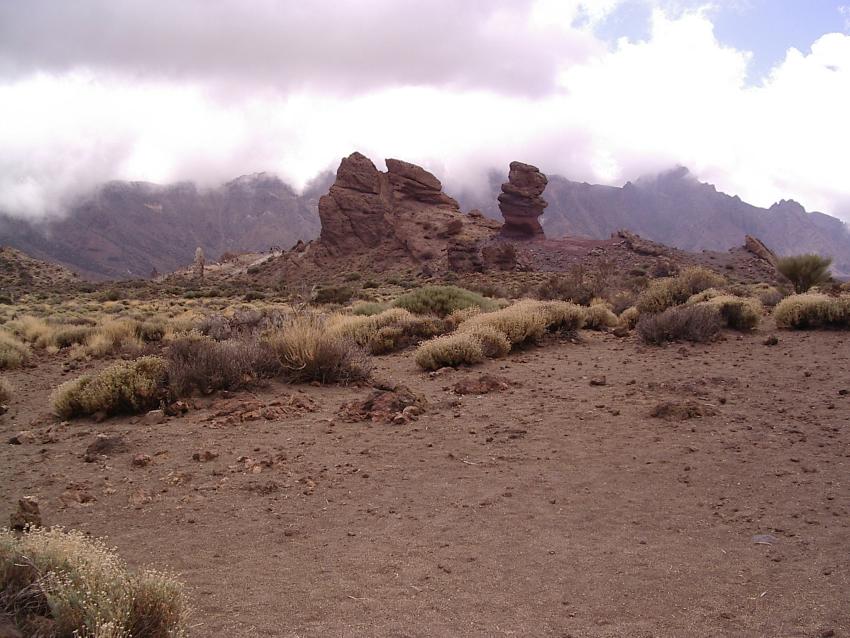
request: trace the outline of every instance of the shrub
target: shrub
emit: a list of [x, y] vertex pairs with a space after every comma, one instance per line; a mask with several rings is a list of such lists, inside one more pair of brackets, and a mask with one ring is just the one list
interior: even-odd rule
[[427, 370], [435, 370], [447, 366], [456, 367], [462, 364], [475, 364], [484, 360], [483, 346], [480, 340], [474, 333], [466, 332], [458, 332], [426, 341], [416, 350], [415, 361], [420, 367]]
[[506, 355], [510, 352], [512, 345], [508, 338], [504, 333], [490, 325], [474, 325], [460, 331], [464, 334], [472, 335], [480, 342], [483, 355], [487, 358], [498, 358]]
[[721, 275], [709, 269], [702, 267], [690, 267], [683, 270], [676, 276], [690, 292], [690, 294], [695, 294], [711, 288], [722, 288], [726, 283], [726, 279]]
[[94, 331], [93, 327], [82, 325], [73, 325], [56, 329], [52, 336], [52, 343], [58, 348], [65, 348], [84, 343], [90, 338]]
[[619, 322], [617, 315], [612, 312], [606, 305], [600, 304], [595, 304], [584, 309], [585, 317], [584, 327], [589, 329], [600, 330], [604, 328], [613, 327], [617, 326]]
[[831, 297], [824, 294], [806, 293], [787, 297], [778, 304], [774, 311], [774, 316], [777, 326], [781, 328], [803, 329], [823, 327], [842, 328], [850, 328], [850, 297]]
[[359, 302], [352, 307], [352, 314], [356, 315], [369, 316], [381, 313], [388, 309], [388, 305], [383, 303], [373, 302]]
[[718, 297], [726, 296], [729, 294], [716, 288], [708, 288], [708, 289], [690, 296], [686, 302], [687, 304], [692, 305], [694, 304], [708, 301]]
[[367, 344], [370, 353], [377, 355], [384, 354], [402, 349], [420, 341], [420, 340], [430, 338], [445, 332], [445, 322], [434, 318], [412, 316], [393, 325], [384, 326], [378, 329]]
[[394, 325], [415, 318], [410, 312], [401, 308], [392, 308], [375, 315], [366, 315], [352, 316], [338, 315], [332, 318], [329, 326], [329, 330], [345, 338], [350, 339], [360, 346], [366, 347], [370, 340], [374, 337], [378, 330], [386, 326]]
[[712, 340], [719, 332], [721, 328], [721, 319], [719, 311], [715, 307], [703, 304], [689, 306], [673, 307], [660, 313], [647, 315], [641, 315], [636, 325], [637, 332], [643, 341], [654, 344], [660, 344], [670, 341], [684, 340], [698, 342], [704, 342]]
[[0, 377], [0, 405], [8, 405], [11, 400], [13, 396], [13, 390], [10, 384], [4, 379]]
[[573, 303], [564, 301], [550, 301], [546, 302], [540, 302], [537, 307], [542, 314], [546, 325], [546, 329], [550, 332], [574, 332], [583, 327], [587, 317], [585, 310], [583, 307]]
[[462, 323], [458, 329], [460, 331], [470, 331], [482, 326], [488, 326], [497, 330], [505, 335], [512, 346], [538, 341], [543, 337], [547, 328], [547, 322], [539, 302], [528, 301], [518, 303], [498, 311], [481, 313], [473, 316]]
[[619, 317], [619, 321], [620, 325], [630, 330], [635, 328], [640, 316], [640, 312], [636, 307], [632, 306], [622, 312]]
[[627, 291], [619, 291], [610, 298], [611, 309], [616, 315], [621, 315], [623, 311], [633, 306], [636, 300], [636, 296], [633, 292]]
[[600, 262], [593, 271], [583, 264], [572, 265], [563, 275], [553, 275], [538, 288], [537, 295], [540, 300], [565, 300], [580, 304], [589, 304], [592, 299], [603, 295], [610, 283], [615, 271], [614, 265], [609, 262]]
[[338, 333], [328, 329], [325, 321], [319, 317], [307, 314], [290, 317], [282, 327], [266, 335], [264, 339], [280, 363], [283, 375], [293, 382], [346, 382], [366, 378], [370, 372], [363, 353], [355, 343]]
[[674, 277], [663, 278], [653, 281], [648, 288], [639, 295], [636, 306], [641, 313], [648, 314], [657, 313], [676, 305], [686, 303], [690, 297], [711, 288], [721, 288], [726, 282], [724, 277], [708, 269], [700, 267], [692, 267], [684, 270]]
[[713, 297], [709, 300], [701, 303], [716, 308], [719, 312], [722, 320], [727, 327], [737, 330], [752, 330], [757, 326], [763, 313], [763, 308], [757, 299], [739, 297], [731, 295], [721, 295]]
[[106, 321], [95, 329], [86, 342], [84, 348], [85, 354], [96, 357], [102, 357], [121, 352], [129, 352], [139, 350], [144, 345], [137, 331], [137, 322], [130, 320], [121, 319]]
[[831, 258], [822, 257], [816, 254], [802, 254], [804, 255], [791, 256], [780, 259], [777, 265], [777, 269], [792, 282], [796, 293], [800, 294], [806, 292], [813, 286], [830, 281], [829, 267], [832, 262]]
[[20, 341], [6, 331], [0, 330], [0, 369], [10, 369], [17, 368], [26, 363], [30, 355], [30, 348], [25, 344]]
[[70, 418], [102, 412], [108, 415], [123, 413], [133, 413], [155, 408], [164, 396], [168, 365], [163, 358], [148, 355], [131, 362], [120, 362], [107, 367], [98, 372], [85, 375], [60, 385], [54, 392], [51, 398], [53, 408], [57, 415], [63, 418]]
[[206, 393], [222, 389], [235, 389], [262, 378], [274, 377], [280, 370], [280, 365], [273, 353], [255, 338], [237, 339], [225, 341], [216, 341], [208, 337], [188, 336], [173, 341], [168, 348], [168, 377], [170, 390], [174, 396], [185, 396], [196, 390]]
[[454, 286], [427, 286], [410, 291], [395, 300], [394, 306], [405, 309], [416, 314], [431, 314], [444, 317], [456, 311], [472, 307], [477, 307], [484, 311], [495, 310], [498, 306], [494, 301], [474, 292]]
[[345, 286], [327, 286], [316, 289], [313, 301], [319, 304], [345, 304], [349, 302], [354, 295], [354, 291], [351, 287]]
[[181, 638], [187, 635], [188, 604], [181, 584], [168, 574], [149, 570], [130, 572], [123, 561], [101, 540], [93, 539], [78, 531], [66, 532], [59, 528], [49, 529], [33, 529], [19, 536], [8, 530], [0, 531], [0, 615], [6, 615], [27, 635], [42, 635], [34, 624], [36, 616], [48, 616], [55, 624], [50, 635], [130, 638]]

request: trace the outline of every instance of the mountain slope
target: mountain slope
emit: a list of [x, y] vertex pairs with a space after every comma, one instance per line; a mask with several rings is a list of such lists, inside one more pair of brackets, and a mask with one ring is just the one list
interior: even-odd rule
[[6, 243], [39, 258], [63, 263], [85, 275], [98, 278], [147, 277], [153, 270], [168, 272], [192, 261], [195, 249], [200, 245], [211, 260], [226, 252], [265, 251], [275, 244], [287, 248], [300, 239], [309, 239], [318, 235], [319, 223], [316, 208], [318, 198], [327, 190], [328, 178], [322, 175], [300, 195], [276, 177], [262, 173], [238, 178], [218, 188], [203, 190], [189, 182], [164, 186], [141, 182], [110, 182], [74, 206], [64, 218], [35, 223], [0, 215], [0, 243]]
[[[784, 200], [767, 209], [757, 207], [719, 191], [712, 185], [699, 182], [683, 167], [656, 176], [644, 178], [616, 187], [574, 182], [556, 175], [551, 175], [543, 197], [549, 204], [541, 220], [547, 237], [580, 236], [603, 239], [619, 229], [624, 228], [654, 241], [690, 251], [709, 250], [725, 250], [742, 244], [746, 234], [756, 236], [779, 255], [813, 252], [833, 256], [836, 275], [850, 276], [850, 231], [845, 223], [833, 217], [817, 212], [808, 213], [797, 202]], [[499, 218], [498, 208], [488, 202], [495, 200], [501, 177], [495, 174], [490, 180], [492, 195], [481, 198], [460, 198], [464, 208], [478, 207], [489, 216]]]

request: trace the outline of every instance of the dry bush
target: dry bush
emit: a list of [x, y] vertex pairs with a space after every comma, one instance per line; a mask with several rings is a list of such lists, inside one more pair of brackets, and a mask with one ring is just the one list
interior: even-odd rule
[[610, 297], [610, 305], [613, 312], [619, 316], [624, 311], [635, 304], [637, 297], [632, 291], [619, 291]]
[[143, 342], [138, 333], [137, 322], [125, 319], [107, 320], [97, 327], [91, 334], [83, 346], [82, 352], [87, 356], [98, 357], [104, 357], [123, 352], [135, 352], [143, 348]]
[[313, 297], [313, 301], [318, 304], [336, 304], [343, 305], [348, 303], [354, 295], [354, 289], [348, 286], [334, 285], [317, 288]]
[[415, 316], [395, 324], [379, 328], [369, 341], [367, 346], [371, 354], [379, 355], [397, 351], [419, 342], [424, 339], [430, 338], [445, 332], [445, 322], [435, 318]]
[[11, 334], [3, 330], [0, 330], [0, 369], [10, 369], [17, 368], [25, 364], [31, 355], [30, 348], [24, 343], [20, 341]]
[[165, 386], [167, 377], [168, 363], [160, 357], [148, 356], [129, 362], [120, 362], [109, 366], [98, 372], [84, 375], [59, 386], [51, 396], [51, 402], [57, 415], [63, 418], [90, 415], [101, 412], [110, 415], [124, 413], [135, 413], [157, 407], [166, 394]]
[[728, 293], [716, 288], [709, 288], [690, 296], [685, 303], [692, 305], [697, 303], [706, 302], [718, 297], [727, 296]]
[[52, 335], [52, 345], [58, 348], [65, 348], [84, 343], [90, 338], [94, 331], [92, 327], [84, 325], [72, 325], [64, 327], [57, 328]]
[[788, 296], [775, 307], [774, 316], [777, 326], [781, 328], [798, 329], [821, 328], [850, 328], [850, 296], [832, 297], [824, 294], [810, 293]]
[[584, 309], [585, 317], [584, 327], [588, 329], [600, 330], [617, 326], [620, 323], [618, 317], [605, 304], [594, 304]]
[[6, 379], [0, 378], [0, 405], [8, 405], [12, 398], [14, 393], [12, 387]]
[[456, 311], [472, 307], [477, 307], [484, 311], [495, 310], [498, 306], [496, 302], [477, 293], [454, 286], [426, 286], [408, 292], [396, 299], [393, 305], [416, 314], [430, 314], [445, 317]]
[[352, 308], [352, 314], [355, 315], [369, 316], [379, 314], [385, 311], [389, 308], [388, 304], [373, 302], [357, 302]]
[[669, 341], [684, 340], [698, 342], [707, 342], [716, 337], [721, 328], [722, 322], [719, 311], [715, 307], [705, 304], [699, 304], [690, 306], [673, 307], [659, 313], [641, 315], [636, 325], [637, 332], [644, 342], [659, 345]]
[[829, 270], [833, 258], [826, 258], [816, 254], [804, 254], [781, 258], [777, 265], [777, 269], [792, 282], [796, 293], [801, 294], [807, 292], [811, 287], [831, 281]]
[[0, 616], [5, 614], [27, 635], [42, 635], [35, 626], [37, 616], [45, 616], [55, 623], [50, 636], [87, 636], [97, 638], [181, 638], [187, 635], [188, 603], [181, 584], [171, 575], [150, 570], [130, 572], [124, 562], [101, 540], [91, 538], [81, 532], [55, 529], [32, 529], [20, 536], [6, 530], [0, 531]]
[[582, 263], [571, 266], [563, 275], [553, 275], [537, 289], [537, 297], [542, 300], [563, 300], [585, 305], [589, 304], [593, 298], [603, 296], [615, 273], [615, 266], [609, 262], [601, 262], [592, 270]]
[[629, 330], [634, 329], [640, 317], [640, 311], [633, 305], [622, 312], [619, 317], [619, 324]]
[[501, 331], [490, 325], [473, 325], [461, 329], [460, 333], [471, 335], [477, 339], [480, 343], [483, 355], [488, 358], [498, 358], [506, 355], [510, 352], [512, 345], [507, 336]]
[[458, 332], [442, 336], [427, 341], [420, 345], [415, 354], [415, 362], [422, 368], [428, 370], [434, 370], [444, 367], [456, 367], [463, 364], [474, 364], [482, 362], [485, 358], [482, 344], [479, 338], [470, 332]]
[[671, 307], [686, 303], [692, 296], [712, 288], [722, 288], [726, 282], [724, 277], [708, 269], [700, 267], [692, 267], [684, 270], [674, 277], [664, 278], [653, 281], [638, 297], [636, 306], [641, 313], [646, 314], [658, 313]]
[[763, 307], [757, 299], [739, 297], [732, 295], [722, 295], [712, 297], [707, 301], [700, 302], [700, 304], [712, 306], [718, 310], [725, 325], [732, 329], [745, 331], [754, 329], [759, 323], [763, 314]]
[[547, 331], [552, 332], [558, 332], [571, 333], [583, 328], [587, 317], [585, 308], [576, 304], [565, 301], [548, 301], [546, 302], [538, 302], [537, 307], [542, 314], [545, 322]]
[[359, 315], [355, 316], [343, 315], [334, 315], [328, 321], [327, 326], [329, 330], [345, 338], [350, 339], [359, 345], [365, 347], [380, 329], [386, 326], [396, 325], [414, 318], [413, 314], [403, 308], [392, 308], [375, 315]]
[[43, 319], [30, 315], [25, 315], [13, 321], [9, 322], [8, 327], [12, 332], [26, 342], [44, 347], [49, 343], [53, 328]]
[[497, 330], [505, 335], [513, 347], [519, 345], [539, 341], [545, 334], [547, 327], [546, 318], [541, 310], [542, 303], [532, 301], [523, 301], [498, 311], [481, 313], [473, 316], [462, 323], [458, 330], [467, 332], [481, 326], [488, 326]]
[[208, 337], [198, 336], [188, 336], [173, 341], [168, 348], [168, 382], [173, 396], [186, 396], [196, 390], [205, 393], [223, 389], [231, 390], [250, 384], [260, 378], [274, 377], [280, 370], [279, 362], [271, 351], [256, 338], [237, 339], [219, 342]]
[[783, 291], [776, 287], [765, 283], [760, 283], [747, 286], [740, 292], [734, 289], [733, 292], [738, 296], [753, 297], [759, 300], [764, 307], [773, 308], [787, 295]]
[[282, 327], [266, 334], [263, 339], [279, 361], [284, 376], [293, 382], [350, 382], [368, 377], [370, 369], [365, 354], [353, 341], [328, 328], [324, 318], [309, 314], [289, 317]]

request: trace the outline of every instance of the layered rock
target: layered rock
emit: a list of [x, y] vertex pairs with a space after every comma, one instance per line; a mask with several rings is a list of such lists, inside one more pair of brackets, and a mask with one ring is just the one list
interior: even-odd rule
[[744, 246], [746, 250], [767, 262], [775, 267], [778, 265], [778, 258], [775, 253], [766, 246], [761, 240], [750, 235], [746, 235]]
[[539, 218], [548, 204], [541, 196], [548, 182], [547, 177], [539, 171], [537, 167], [519, 162], [511, 162], [508, 182], [502, 184], [498, 198], [500, 210], [505, 221], [500, 234], [506, 237], [517, 238], [528, 238], [543, 237], [544, 233]]

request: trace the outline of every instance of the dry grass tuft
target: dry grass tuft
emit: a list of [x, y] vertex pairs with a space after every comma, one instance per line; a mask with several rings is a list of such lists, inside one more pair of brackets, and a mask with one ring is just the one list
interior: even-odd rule
[[846, 296], [834, 297], [817, 293], [806, 293], [787, 297], [778, 304], [774, 311], [774, 317], [778, 327], [792, 329], [827, 328], [850, 328], [850, 297]]
[[422, 368], [428, 370], [434, 370], [444, 367], [456, 367], [463, 364], [475, 364], [484, 361], [485, 357], [482, 342], [473, 332], [458, 332], [429, 340], [420, 345], [415, 354], [415, 361]]
[[596, 303], [584, 309], [585, 317], [584, 327], [588, 329], [597, 330], [601, 330], [608, 328], [616, 327], [619, 323], [619, 319], [608, 306], [603, 303]]
[[641, 313], [635, 306], [631, 306], [622, 312], [619, 317], [619, 324], [624, 327], [630, 330], [634, 329], [637, 323]]
[[674, 277], [663, 278], [654, 281], [638, 297], [636, 306], [641, 313], [646, 314], [658, 313], [674, 306], [686, 303], [692, 296], [712, 288], [721, 288], [726, 284], [726, 280], [720, 275], [708, 269], [699, 267], [693, 267], [684, 270]]
[[152, 356], [146, 356], [130, 362], [120, 362], [109, 366], [98, 372], [85, 375], [60, 385], [54, 392], [51, 398], [53, 408], [57, 415], [63, 418], [90, 415], [101, 412], [110, 415], [122, 413], [135, 413], [154, 408], [159, 404], [164, 395], [168, 364], [163, 358]]
[[11, 334], [3, 330], [0, 330], [0, 369], [12, 369], [17, 368], [25, 364], [29, 358], [31, 354], [30, 348], [24, 343], [20, 341]]
[[33, 529], [22, 535], [16, 535], [6, 529], [0, 531], [0, 614], [7, 614], [15, 624], [29, 635], [42, 635], [29, 624], [38, 616], [47, 616], [55, 623], [52, 636], [87, 636], [99, 638], [181, 638], [187, 635], [188, 603], [181, 584], [170, 574], [149, 570], [130, 572], [123, 561], [101, 540], [93, 539], [78, 531], [67, 532], [55, 529]]
[[501, 310], [477, 314], [469, 318], [461, 324], [458, 330], [464, 332], [468, 332], [482, 326], [488, 326], [504, 334], [513, 347], [520, 345], [539, 341], [545, 334], [547, 327], [546, 317], [542, 311], [543, 303], [535, 301], [525, 300]]
[[719, 333], [722, 323], [720, 314], [716, 307], [705, 304], [699, 304], [690, 306], [672, 307], [658, 314], [641, 315], [636, 325], [637, 332], [644, 342], [659, 345], [669, 341], [684, 340], [698, 342], [704, 342], [712, 340]]
[[731, 295], [712, 296], [709, 300], [700, 302], [696, 305], [708, 305], [717, 309], [725, 325], [732, 329], [744, 331], [751, 330], [757, 327], [764, 312], [761, 302], [756, 299], [739, 297]]

